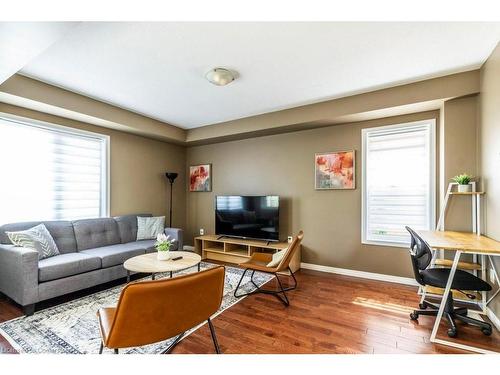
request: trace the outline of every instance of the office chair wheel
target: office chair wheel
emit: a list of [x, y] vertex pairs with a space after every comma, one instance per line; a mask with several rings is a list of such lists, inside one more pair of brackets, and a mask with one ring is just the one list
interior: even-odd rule
[[486, 328], [481, 328], [482, 333], [487, 336], [490, 336], [492, 333], [492, 329]]
[[457, 336], [457, 330], [452, 328], [451, 328], [449, 329], [448, 329], [447, 333], [449, 337], [453, 337], [452, 338]]
[[419, 309], [426, 310], [428, 306], [426, 305], [428, 304], [422, 303], [419, 304]]
[[419, 316], [418, 313], [413, 312], [411, 313], [410, 314], [410, 319], [414, 321], [417, 321]]

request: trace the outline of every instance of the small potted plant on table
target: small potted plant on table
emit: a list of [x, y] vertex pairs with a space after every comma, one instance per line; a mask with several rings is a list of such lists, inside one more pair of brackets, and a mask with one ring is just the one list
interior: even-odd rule
[[458, 184], [458, 192], [464, 193], [465, 192], [471, 192], [472, 190], [472, 186], [470, 183], [472, 179], [472, 177], [464, 173], [456, 176], [452, 178], [452, 182], [453, 181]]
[[157, 251], [157, 259], [160, 260], [169, 260], [170, 258], [170, 249], [175, 239], [169, 240], [170, 236], [165, 235], [164, 233], [160, 233], [157, 237], [155, 245], [155, 247]]

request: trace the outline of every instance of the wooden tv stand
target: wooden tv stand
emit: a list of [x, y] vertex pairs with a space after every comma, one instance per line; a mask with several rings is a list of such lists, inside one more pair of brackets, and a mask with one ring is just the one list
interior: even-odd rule
[[[271, 242], [256, 240], [248, 240], [223, 237], [216, 235], [203, 235], [195, 238], [195, 251], [202, 256], [202, 259], [209, 259], [231, 263], [239, 264], [247, 260], [255, 252], [259, 252], [274, 253], [288, 247], [288, 242]], [[294, 273], [300, 268], [301, 256], [300, 249], [295, 254], [290, 264], [290, 268]]]

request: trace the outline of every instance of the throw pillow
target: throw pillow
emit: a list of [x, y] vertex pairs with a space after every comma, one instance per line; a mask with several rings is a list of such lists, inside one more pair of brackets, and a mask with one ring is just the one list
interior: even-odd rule
[[13, 244], [16, 246], [34, 249], [39, 253], [39, 258], [40, 260], [61, 254], [60, 253], [54, 240], [50, 233], [43, 223], [32, 228], [23, 231], [9, 232], [5, 232]]
[[278, 266], [281, 261], [286, 254], [288, 249], [289, 248], [285, 248], [273, 254], [271, 262], [270, 261], [267, 265], [267, 267], [274, 267]]
[[157, 235], [164, 231], [165, 215], [160, 217], [137, 217], [138, 230], [137, 231], [137, 240], [156, 239]]

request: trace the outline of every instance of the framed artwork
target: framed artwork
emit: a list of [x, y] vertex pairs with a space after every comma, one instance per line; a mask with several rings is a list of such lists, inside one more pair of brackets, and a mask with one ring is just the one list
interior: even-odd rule
[[319, 153], [315, 154], [315, 189], [319, 190], [340, 189], [355, 189], [355, 153], [354, 149], [349, 151]]
[[210, 192], [212, 188], [211, 173], [211, 164], [202, 164], [200, 165], [190, 166], [189, 175], [189, 192]]

